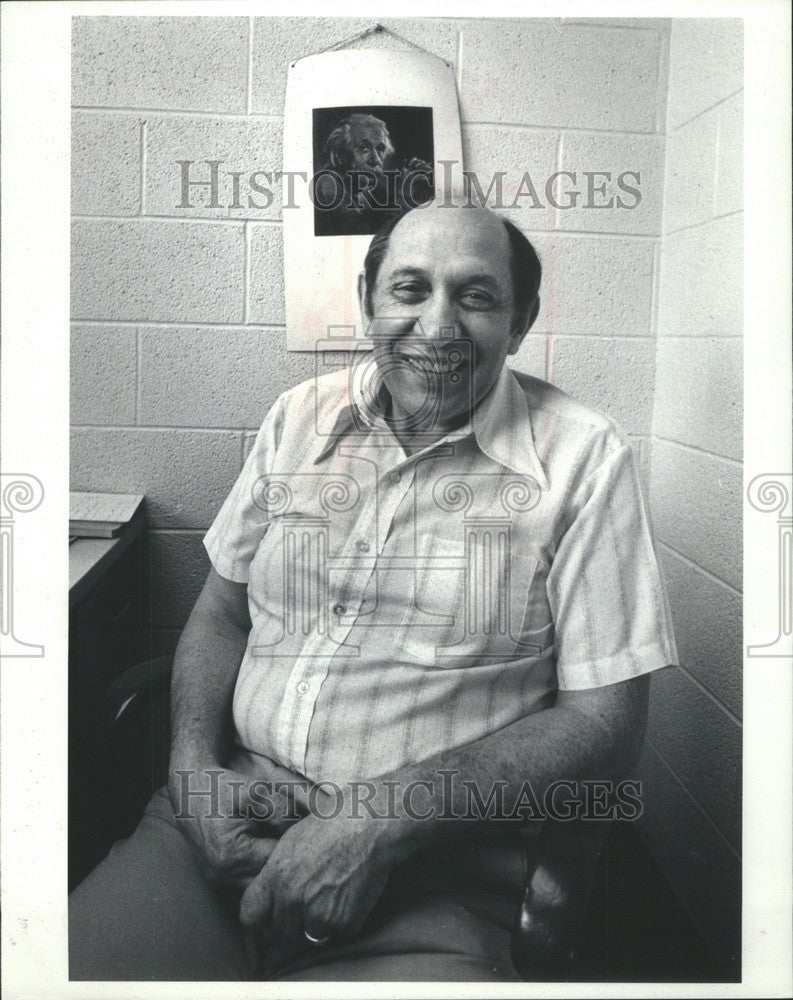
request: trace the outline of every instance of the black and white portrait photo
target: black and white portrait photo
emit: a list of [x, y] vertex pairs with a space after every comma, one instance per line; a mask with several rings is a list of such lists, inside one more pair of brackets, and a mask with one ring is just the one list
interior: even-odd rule
[[789, 9], [775, 1], [625, 5], [569, 3], [508, 10], [408, 4], [387, 18], [358, 5], [184, 3], [3, 4], [3, 447], [0, 492], [4, 997], [53, 998], [320, 996], [553, 996], [722, 997], [791, 995], [790, 715], [793, 678], [793, 474], [790, 469]]
[[429, 201], [434, 192], [432, 177], [433, 150], [432, 133], [432, 108], [355, 107], [319, 109], [314, 110], [314, 187], [315, 235], [373, 235], [379, 227], [408, 208]]

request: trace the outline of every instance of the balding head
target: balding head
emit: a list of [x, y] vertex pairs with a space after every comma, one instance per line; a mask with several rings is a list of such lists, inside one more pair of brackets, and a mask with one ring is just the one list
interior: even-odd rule
[[539, 310], [539, 291], [541, 279], [541, 263], [531, 243], [515, 225], [486, 207], [473, 206], [461, 201], [450, 203], [448, 199], [437, 197], [434, 201], [414, 208], [382, 228], [372, 239], [364, 263], [364, 276], [366, 288], [366, 311], [371, 316], [373, 312], [373, 295], [381, 266], [388, 253], [392, 237], [398, 230], [400, 234], [400, 242], [425, 238], [428, 230], [434, 230], [439, 238], [446, 240], [447, 252], [451, 252], [461, 232], [476, 232], [484, 238], [488, 235], [492, 238], [492, 248], [500, 257], [502, 249], [506, 250], [505, 267], [509, 270], [513, 301], [513, 332], [525, 333], [535, 321]]

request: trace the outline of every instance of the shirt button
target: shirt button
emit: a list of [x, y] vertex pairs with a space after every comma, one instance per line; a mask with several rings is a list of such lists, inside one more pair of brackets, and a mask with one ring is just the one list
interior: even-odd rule
[[389, 477], [390, 483], [394, 485], [401, 483], [401, 472], [392, 472]]
[[309, 691], [309, 685], [306, 681], [302, 681], [297, 684], [297, 690], [299, 694], [304, 695]]
[[360, 552], [365, 553], [369, 551], [370, 547], [369, 543], [364, 540], [358, 540], [356, 543], [356, 547]]
[[345, 605], [340, 603], [336, 603], [333, 608], [333, 613], [338, 616], [344, 615], [347, 609]]

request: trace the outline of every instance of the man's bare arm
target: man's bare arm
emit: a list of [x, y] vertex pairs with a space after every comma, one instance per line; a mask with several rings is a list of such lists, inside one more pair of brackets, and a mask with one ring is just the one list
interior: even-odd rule
[[[616, 780], [625, 776], [638, 758], [644, 740], [649, 693], [649, 675], [605, 687], [575, 691], [559, 691], [555, 706], [521, 719], [511, 725], [469, 745], [439, 755], [385, 777], [399, 780], [401, 788], [415, 780], [430, 782], [433, 790], [415, 798], [423, 813], [432, 810], [436, 817], [445, 812], [460, 816], [470, 815], [470, 794], [461, 782], [473, 782], [485, 800], [495, 781], [506, 781], [505, 800], [516, 796], [525, 781], [541, 802], [549, 785], [560, 780]], [[436, 838], [465, 836], [476, 824], [473, 820], [413, 819], [398, 800], [402, 822], [391, 825], [386, 836], [402, 855]], [[444, 790], [439, 771], [458, 770], [460, 781], [450, 784], [454, 796], [448, 801], [449, 785]]]
[[[246, 585], [227, 581], [212, 568], [178, 645], [174, 661], [171, 692], [172, 707], [171, 716], [172, 728], [169, 788], [177, 819], [195, 848], [207, 876], [215, 882], [242, 888], [260, 871], [277, 841], [263, 837], [262, 824], [252, 821], [245, 811], [249, 802], [246, 778], [228, 767], [233, 735], [232, 710], [233, 691], [250, 632]], [[215, 798], [200, 794], [213, 789]]]
[[247, 602], [247, 586], [222, 577], [212, 568], [182, 635], [174, 659], [171, 693], [171, 769], [190, 767], [199, 762], [219, 765], [225, 762], [231, 740], [231, 704], [234, 688], [251, 626]]
[[[234, 770], [232, 698], [251, 629], [246, 585], [224, 579], [212, 568], [181, 638], [174, 660], [171, 693], [171, 753], [169, 771], [169, 790], [177, 818], [183, 823], [182, 829], [197, 849], [207, 875], [214, 881], [243, 888], [263, 867], [275, 845], [277, 836], [306, 811], [305, 795], [290, 799], [286, 791], [277, 791], [278, 783], [288, 785], [300, 777], [262, 756], [255, 777]], [[269, 782], [274, 789], [274, 816], [264, 821], [259, 803], [252, 796], [252, 785], [257, 781]]]
[[[447, 837], [458, 837], [481, 831], [484, 824], [498, 821], [440, 818], [444, 811], [461, 818], [470, 806], [462, 781], [476, 782], [485, 796], [495, 781], [507, 781], [507, 793], [516, 796], [526, 781], [540, 800], [550, 783], [560, 780], [616, 779], [626, 774], [640, 753], [646, 722], [650, 677], [641, 677], [603, 688], [559, 693], [556, 706], [524, 718], [476, 742], [399, 769], [378, 779], [381, 788], [385, 780], [399, 783], [395, 800], [397, 819], [350, 819], [347, 808], [337, 819], [324, 820], [311, 815], [281, 838], [266, 867], [247, 889], [240, 911], [244, 923], [268, 927], [293, 938], [307, 928], [313, 935], [357, 933], [375, 903], [393, 867], [425, 844]], [[421, 821], [408, 813], [400, 793], [415, 781], [427, 782], [431, 789], [421, 803], [422, 812], [435, 814]], [[458, 771], [457, 798], [450, 803], [445, 798], [440, 770]], [[378, 814], [385, 814], [386, 787], [372, 803]]]

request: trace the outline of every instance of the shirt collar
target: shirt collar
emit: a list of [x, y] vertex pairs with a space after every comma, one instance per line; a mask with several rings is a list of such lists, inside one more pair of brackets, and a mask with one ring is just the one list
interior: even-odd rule
[[549, 489], [548, 482], [536, 450], [527, 398], [512, 370], [505, 365], [492, 389], [473, 413], [473, 427], [477, 442], [482, 451], [492, 459], [519, 474], [533, 477], [542, 489]]
[[[548, 482], [536, 450], [528, 403], [524, 392], [511, 369], [505, 365], [491, 390], [474, 411], [472, 423], [473, 433], [482, 452], [498, 463], [519, 474], [533, 477], [542, 489], [548, 489]], [[317, 465], [332, 453], [341, 438], [354, 429], [364, 430], [372, 425], [366, 398], [354, 398], [352, 402], [345, 405], [338, 411], [333, 428], [314, 461]]]
[[338, 413], [333, 428], [327, 438], [323, 438], [323, 443], [319, 452], [312, 462], [316, 465], [320, 463], [332, 453], [341, 438], [355, 427], [355, 412], [353, 404], [346, 404]]

